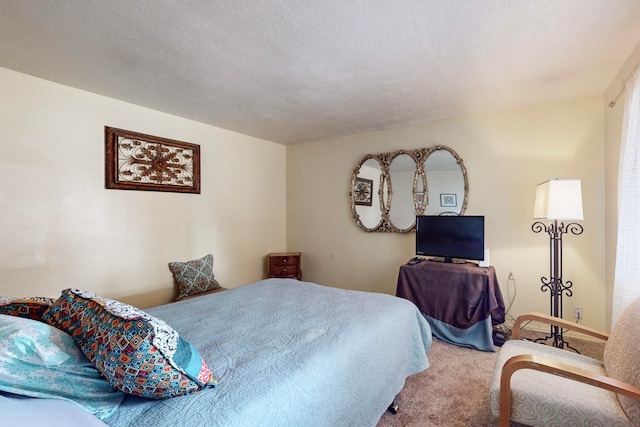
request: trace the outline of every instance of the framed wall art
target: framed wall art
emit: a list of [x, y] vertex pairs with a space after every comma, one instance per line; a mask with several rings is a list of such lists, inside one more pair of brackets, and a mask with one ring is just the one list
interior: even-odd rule
[[105, 126], [105, 184], [107, 189], [138, 190], [189, 193], [200, 193], [200, 145], [193, 144]]
[[354, 193], [354, 201], [355, 205], [368, 206], [372, 206], [373, 180], [369, 179], [361, 178], [355, 178]]
[[442, 207], [456, 207], [457, 205], [457, 198], [456, 194], [440, 194], [440, 203]]

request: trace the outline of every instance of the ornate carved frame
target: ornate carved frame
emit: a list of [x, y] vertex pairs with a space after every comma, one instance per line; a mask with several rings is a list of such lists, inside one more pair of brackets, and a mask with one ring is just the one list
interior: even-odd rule
[[198, 145], [105, 126], [105, 185], [107, 189], [140, 190], [187, 193], [200, 193], [200, 146]]
[[[414, 150], [399, 150], [392, 152], [365, 155], [353, 170], [350, 190], [351, 212], [353, 218], [361, 229], [368, 232], [389, 232], [406, 233], [415, 231], [415, 224], [405, 229], [398, 228], [391, 222], [389, 214], [393, 196], [393, 191], [389, 169], [393, 160], [400, 154], [408, 154], [416, 163], [416, 170], [413, 182], [413, 196], [416, 215], [423, 215], [426, 206], [421, 201], [429, 198], [427, 181], [424, 164], [430, 154], [439, 150], [448, 151], [455, 159], [461, 170], [464, 181], [464, 199], [461, 206], [459, 215], [463, 215], [467, 207], [469, 188], [467, 172], [461, 157], [450, 147], [442, 145], [428, 147]], [[381, 170], [378, 193], [380, 205], [381, 218], [378, 224], [370, 228], [363, 224], [356, 209], [354, 190], [360, 168], [368, 159], [374, 159], [380, 164]], [[417, 191], [420, 179], [422, 183], [422, 191]]]

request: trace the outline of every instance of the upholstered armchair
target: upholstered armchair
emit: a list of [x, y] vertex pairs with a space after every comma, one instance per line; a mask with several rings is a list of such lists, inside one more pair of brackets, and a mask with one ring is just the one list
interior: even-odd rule
[[[625, 310], [610, 334], [547, 315], [531, 313], [518, 317], [512, 330], [512, 339], [506, 342], [499, 352], [490, 389], [490, 403], [492, 412], [500, 418], [500, 427], [508, 427], [511, 421], [535, 427], [580, 425], [599, 426], [640, 426], [640, 298]], [[552, 347], [520, 339], [520, 330], [523, 323], [530, 321], [541, 322], [562, 327], [601, 340], [605, 340], [603, 362], [571, 351]]]

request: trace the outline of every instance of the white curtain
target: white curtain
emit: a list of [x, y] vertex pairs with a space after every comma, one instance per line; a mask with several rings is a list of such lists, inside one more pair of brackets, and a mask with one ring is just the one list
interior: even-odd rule
[[619, 317], [627, 306], [634, 300], [640, 297], [640, 172], [639, 168], [640, 158], [640, 69], [637, 69], [625, 85], [625, 106], [620, 158], [618, 185], [618, 228], [612, 313], [612, 326], [616, 324]]

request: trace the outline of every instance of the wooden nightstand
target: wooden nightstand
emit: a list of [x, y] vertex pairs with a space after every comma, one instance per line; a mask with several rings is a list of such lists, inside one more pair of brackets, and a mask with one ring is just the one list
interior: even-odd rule
[[301, 258], [302, 254], [299, 252], [284, 252], [280, 253], [272, 253], [268, 254], [268, 274], [269, 278], [294, 278], [301, 280], [302, 276], [301, 271]]

